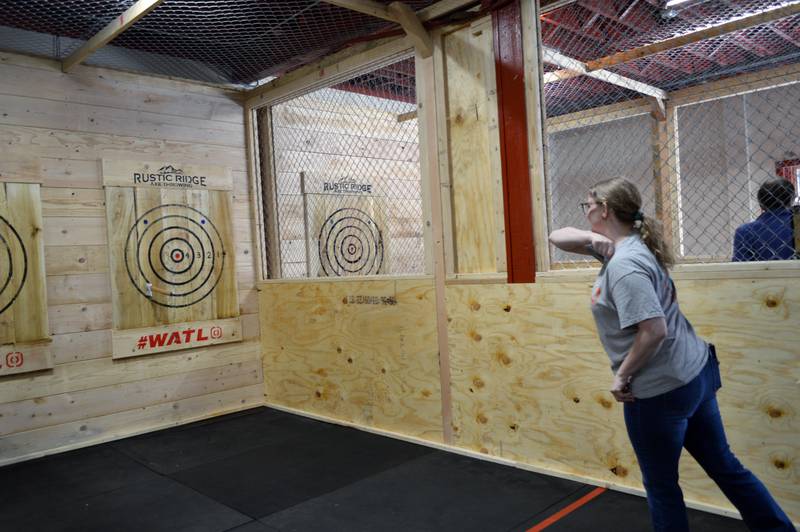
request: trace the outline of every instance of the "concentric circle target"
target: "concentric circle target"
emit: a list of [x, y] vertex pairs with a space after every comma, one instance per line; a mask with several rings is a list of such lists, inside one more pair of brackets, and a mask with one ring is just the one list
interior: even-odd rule
[[[215, 289], [222, 275], [226, 253], [220, 233], [207, 215], [192, 207], [178, 204], [165, 204], [148, 211], [138, 218], [128, 234], [125, 249], [125, 264], [131, 281], [140, 293], [160, 305], [173, 308], [187, 307], [204, 299]], [[152, 295], [148, 294], [148, 285], [152, 285]]]
[[28, 259], [26, 249], [18, 232], [4, 217], [0, 216], [0, 314], [6, 311], [14, 302], [18, 296], [27, 278]]
[[379, 274], [382, 265], [384, 253], [384, 245], [381, 231], [373, 219], [364, 211], [354, 208], [342, 208], [331, 214], [322, 225], [318, 239], [320, 263], [324, 272], [329, 276], [366, 275]]

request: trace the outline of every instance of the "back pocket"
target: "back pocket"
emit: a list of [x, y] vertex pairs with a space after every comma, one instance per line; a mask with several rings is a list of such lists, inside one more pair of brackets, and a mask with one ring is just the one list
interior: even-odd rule
[[720, 389], [722, 385], [721, 382], [720, 365], [719, 361], [717, 357], [716, 350], [714, 344], [709, 344], [709, 363], [713, 367], [711, 368], [712, 374], [712, 383], [714, 391], [716, 391]]

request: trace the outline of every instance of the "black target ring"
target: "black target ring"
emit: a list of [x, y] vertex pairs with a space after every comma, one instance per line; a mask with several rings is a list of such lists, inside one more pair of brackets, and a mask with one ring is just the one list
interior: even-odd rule
[[[185, 230], [183, 226], [173, 225], [162, 228], [152, 235], [147, 235], [147, 231], [151, 228], [156, 226], [150, 222], [140, 237], [140, 240], [150, 242], [147, 252], [148, 260], [148, 266], [157, 279], [168, 285], [173, 284], [173, 285], [182, 286], [193, 282], [205, 267], [206, 252], [206, 248], [201, 239], [195, 233], [190, 232], [192, 238], [196, 239], [200, 248], [201, 263], [199, 269], [192, 277], [179, 281], [173, 281], [161, 275], [153, 262], [154, 246], [157, 238], [170, 238], [167, 236], [161, 236], [168, 231], [180, 230]], [[158, 221], [162, 221], [168, 218], [176, 218], [185, 220], [189, 223], [195, 222], [186, 216], [174, 215], [161, 217]], [[141, 275], [145, 275], [140, 262], [137, 262]], [[166, 269], [166, 265], [162, 262], [159, 266]], [[141, 258], [137, 254], [137, 261]], [[214, 251], [212, 246], [212, 256]], [[208, 281], [208, 277], [203, 282]]]
[[318, 239], [319, 260], [324, 273], [329, 276], [364, 275], [374, 275], [379, 274], [383, 263], [384, 249], [382, 233], [375, 221], [364, 211], [354, 208], [341, 208], [332, 213], [321, 226]]
[[[0, 261], [1, 265], [0, 271], [6, 271], [4, 278], [0, 279], [1, 286], [0, 291], [0, 314], [6, 311], [17, 299], [27, 278], [28, 257], [26, 249], [19, 234], [7, 219], [0, 215]], [[22, 258], [15, 261], [15, 255]], [[18, 251], [17, 255], [13, 251]]]
[[[147, 211], [136, 220], [128, 233], [124, 253], [125, 263], [129, 278], [137, 290], [156, 304], [171, 308], [182, 308], [196, 304], [210, 295], [219, 283], [224, 269], [226, 253], [221, 235], [207, 215], [195, 208], [178, 204], [164, 204]], [[152, 294], [148, 295], [147, 284], [153, 284]]]
[[[190, 270], [194, 266], [196, 254], [192, 249], [191, 243], [187, 239], [179, 237], [172, 237], [163, 243], [159, 252], [161, 265], [167, 271], [173, 274], [182, 274]], [[173, 269], [170, 263], [177, 264], [182, 263], [188, 258], [183, 269]], [[167, 248], [172, 242], [178, 242], [182, 244], [180, 247]], [[165, 253], [167, 260], [165, 261]]]

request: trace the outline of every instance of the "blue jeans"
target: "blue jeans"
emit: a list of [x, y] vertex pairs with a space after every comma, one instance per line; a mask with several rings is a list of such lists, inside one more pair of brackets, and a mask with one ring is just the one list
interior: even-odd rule
[[691, 454], [739, 511], [746, 525], [753, 531], [795, 532], [795, 528], [762, 483], [749, 470], [745, 469], [731, 451], [727, 442], [715, 395], [721, 384], [718, 362], [714, 346], [710, 345], [708, 363], [698, 376], [686, 385], [655, 397], [637, 400], [624, 405], [624, 414], [627, 430], [641, 469], [654, 530], [658, 532], [680, 532], [689, 530], [686, 509], [678, 480], [679, 475], [678, 464], [683, 446]]

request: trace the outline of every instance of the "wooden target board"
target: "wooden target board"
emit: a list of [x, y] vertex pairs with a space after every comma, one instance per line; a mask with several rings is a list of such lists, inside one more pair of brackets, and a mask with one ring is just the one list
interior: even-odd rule
[[229, 170], [223, 167], [182, 165], [168, 162], [136, 162], [103, 160], [103, 176], [105, 185], [113, 299], [113, 357], [121, 358], [197, 347], [242, 340], [235, 272], [231, 203], [232, 182]]
[[39, 370], [54, 367], [49, 347], [42, 216], [39, 184], [4, 182], [0, 184], [0, 376]]
[[387, 221], [385, 213], [385, 199], [381, 197], [359, 196], [351, 195], [307, 194], [307, 206], [309, 213], [309, 234], [310, 248], [308, 253], [311, 276], [332, 277], [367, 276], [388, 273], [390, 256], [387, 235]]

